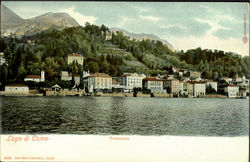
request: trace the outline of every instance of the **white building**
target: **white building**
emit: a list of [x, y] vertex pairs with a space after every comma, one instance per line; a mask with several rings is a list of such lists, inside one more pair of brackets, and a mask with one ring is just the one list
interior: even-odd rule
[[206, 88], [210, 85], [217, 93], [217, 83], [218, 82], [209, 80], [207, 81], [206, 82]]
[[165, 93], [167, 92], [163, 90], [163, 81], [165, 80], [155, 77], [147, 77], [143, 79], [143, 89], [147, 89], [151, 90], [152, 93]]
[[81, 65], [83, 65], [83, 56], [82, 56], [78, 54], [75, 53], [67, 55], [66, 60], [67, 64], [69, 65], [70, 64], [74, 61]]
[[107, 29], [105, 39], [107, 40], [111, 40], [112, 38], [112, 33], [108, 30]]
[[184, 86], [184, 85], [182, 81], [179, 81], [179, 94], [183, 95], [183, 92], [184, 88], [183, 90]]
[[127, 89], [140, 88], [142, 88], [142, 81], [145, 77], [146, 79], [146, 75], [134, 73], [132, 74], [128, 73], [126, 74], [125, 74], [120, 77], [119, 76], [119, 80], [123, 86]]
[[45, 80], [45, 72], [43, 69], [41, 72], [41, 76], [37, 75], [29, 75], [25, 77], [24, 81], [29, 81], [40, 82], [44, 82]]
[[194, 82], [193, 85], [193, 96], [196, 97], [203, 95], [207, 94], [206, 93], [206, 84], [202, 82]]
[[5, 86], [5, 91], [4, 93], [8, 95], [25, 95], [29, 94], [29, 87], [23, 84], [10, 84]]
[[[70, 73], [69, 75], [68, 71], [61, 71], [61, 80], [66, 81], [71, 81], [73, 77], [73, 75]], [[80, 75], [76, 74], [74, 74], [74, 76], [75, 85], [79, 85], [80, 83]]]
[[233, 79], [231, 78], [226, 77], [222, 77], [221, 79], [226, 81], [227, 83], [231, 83]]
[[6, 59], [4, 57], [4, 53], [2, 52], [0, 52], [0, 66], [4, 64], [5, 62], [6, 64]]
[[238, 92], [239, 92], [239, 87], [233, 84], [230, 84], [226, 87], [225, 87], [224, 91], [227, 95], [229, 98], [235, 98], [236, 97]]
[[92, 89], [96, 90], [98, 89], [102, 90], [100, 89], [112, 89], [112, 77], [104, 73], [96, 73], [89, 75], [83, 78], [84, 86], [88, 88], [89, 90]]

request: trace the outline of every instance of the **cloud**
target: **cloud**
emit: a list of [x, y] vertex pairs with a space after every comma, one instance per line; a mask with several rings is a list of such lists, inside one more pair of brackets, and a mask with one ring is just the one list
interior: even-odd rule
[[134, 6], [134, 9], [140, 13], [147, 12], [148, 12], [152, 9], [144, 7]]
[[196, 18], [195, 21], [202, 23], [206, 23], [210, 25], [211, 26], [210, 30], [207, 31], [208, 34], [212, 34], [217, 31], [222, 29], [225, 30], [230, 30], [232, 29], [224, 26], [222, 26], [217, 22], [219, 21], [213, 20], [205, 20], [198, 18]]
[[160, 18], [152, 16], [139, 16], [140, 19], [151, 21], [159, 21], [160, 19]]
[[159, 27], [163, 29], [177, 28], [180, 29], [187, 29], [187, 27], [181, 24], [177, 24], [173, 25], [171, 24], [169, 25], [160, 25]]
[[84, 26], [86, 22], [89, 22], [91, 24], [95, 24], [97, 19], [96, 17], [92, 16], [88, 16], [81, 14], [80, 13], [75, 11], [75, 7], [70, 7], [72, 8], [62, 9], [57, 12], [65, 12], [67, 13], [77, 21], [80, 25]]
[[112, 27], [116, 27], [125, 28], [123, 27], [128, 26], [132, 23], [136, 22], [136, 19], [131, 18], [123, 16], [120, 16], [118, 19], [117, 23], [111, 24]]
[[193, 49], [199, 47], [200, 47], [203, 49], [215, 49], [222, 50], [228, 52], [235, 52], [243, 56], [248, 56], [249, 54], [249, 44], [244, 44], [242, 40], [243, 39], [232, 38], [232, 37], [225, 39], [221, 39], [221, 38], [211, 34], [207, 33], [200, 37], [192, 36], [192, 35], [185, 37], [177, 37], [169, 35], [163, 35], [162, 38], [168, 40], [173, 45], [176, 50], [184, 50]]

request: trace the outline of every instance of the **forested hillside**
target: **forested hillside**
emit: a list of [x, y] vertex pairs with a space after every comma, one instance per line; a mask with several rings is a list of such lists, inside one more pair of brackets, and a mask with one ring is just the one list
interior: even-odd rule
[[190, 64], [197, 70], [203, 72], [203, 77], [205, 78], [209, 78], [216, 79], [219, 77], [227, 76], [228, 77], [233, 77], [237, 75], [239, 76], [243, 76], [243, 75], [249, 78], [249, 56], [247, 56], [243, 57], [235, 53], [216, 50], [212, 51], [213, 50], [205, 49], [198, 48], [196, 49], [191, 49], [184, 53], [183, 51], [178, 53], [180, 60], [184, 61], [189, 64]]
[[[7, 62], [0, 67], [0, 72], [2, 87], [5, 83], [14, 82], [22, 82], [25, 76], [31, 74], [40, 74], [41, 69], [44, 69], [46, 73], [46, 81], [56, 83], [60, 81], [59, 74], [61, 70], [67, 70], [73, 73], [77, 73], [81, 75], [83, 70], [88, 70], [91, 72], [103, 72], [113, 76], [117, 76], [121, 75], [125, 72], [135, 72], [144, 73], [148, 75], [167, 74], [170, 67], [184, 68], [190, 70], [197, 70], [203, 72], [204, 78], [211, 78], [215, 79], [222, 76], [226, 76], [231, 77], [237, 74], [249, 77], [248, 71], [249, 67], [249, 57], [242, 57], [236, 54], [228, 52], [220, 51], [203, 50], [199, 48], [186, 51], [174, 52], [161, 42], [157, 41], [144, 40], [140, 41], [132, 40], [124, 35], [120, 32], [112, 34], [112, 39], [108, 41], [105, 38], [107, 27], [103, 25], [101, 27], [87, 23], [84, 27], [73, 27], [60, 30], [52, 28], [33, 35], [25, 35], [19, 38], [9, 37], [1, 37], [0, 42], [1, 51], [3, 52]], [[68, 66], [65, 61], [66, 56], [72, 53], [78, 53], [84, 57], [84, 66], [74, 63]]]

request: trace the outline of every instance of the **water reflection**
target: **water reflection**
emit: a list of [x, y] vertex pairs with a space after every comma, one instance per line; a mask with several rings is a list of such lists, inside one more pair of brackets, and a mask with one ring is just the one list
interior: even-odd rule
[[111, 129], [111, 134], [123, 134], [127, 131], [128, 121], [127, 109], [124, 105], [124, 99], [126, 98], [112, 98], [111, 101], [112, 106], [111, 107], [110, 118], [108, 123]]
[[213, 136], [237, 136], [248, 135], [249, 127], [249, 121], [248, 100], [218, 99], [202, 99], [148, 98], [102, 97], [95, 98], [93, 97], [0, 97], [1, 104], [0, 111], [2, 133], [40, 133], [99, 134], [103, 134], [108, 135], [112, 134], [141, 135], [190, 135], [194, 136], [198, 135]]

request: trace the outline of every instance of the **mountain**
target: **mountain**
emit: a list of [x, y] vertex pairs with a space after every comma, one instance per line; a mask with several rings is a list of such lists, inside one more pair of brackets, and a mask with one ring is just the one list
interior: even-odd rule
[[173, 51], [175, 51], [174, 47], [166, 40], [164, 40], [152, 34], [140, 33], [142, 34], [131, 33], [123, 29], [117, 28], [110, 28], [111, 33], [112, 32], [116, 32], [119, 31], [123, 32], [123, 34], [131, 38], [132, 39], [141, 40], [145, 39], [144, 40], [148, 39], [151, 40], [158, 40], [160, 41]]
[[52, 24], [56, 26], [66, 27], [79, 26], [79, 24], [71, 17], [66, 13], [55, 13], [49, 12], [45, 14], [40, 16], [35, 17], [31, 19], [27, 19], [26, 21], [31, 23], [43, 25], [48, 25]]
[[[52, 27], [54, 28], [61, 29], [68, 27], [70, 27], [79, 26], [79, 25], [75, 19], [74, 19], [66, 13], [55, 13], [49, 12], [39, 16], [29, 19], [24, 19], [19, 16], [16, 14], [11, 10], [5, 6], [1, 4], [1, 35], [4, 36], [12, 35], [17, 36], [34, 34], [41, 31], [48, 29]], [[124, 34], [132, 39], [141, 40], [145, 39], [154, 40], [158, 40], [160, 41], [173, 51], [175, 51], [175, 50], [171, 44], [167, 41], [160, 38], [152, 34], [147, 34], [143, 33], [139, 34], [131, 33], [125, 30], [117, 28], [110, 28], [111, 32], [122, 31]]]
[[6, 6], [2, 5], [1, 6], [1, 35], [6, 36], [13, 34], [17, 36], [23, 35], [26, 34], [33, 34], [47, 29], [51, 27], [54, 27], [59, 29], [67, 27], [70, 27], [79, 26], [79, 25], [75, 19], [74, 19], [66, 13], [54, 13], [50, 12], [30, 19], [23, 19], [8, 8]]
[[24, 19], [23, 19], [19, 16], [16, 14], [11, 10], [3, 5], [1, 5], [1, 27], [4, 28], [15, 26], [22, 25], [24, 23]]
[[3, 5], [1, 5], [1, 36], [2, 34], [7, 35], [4, 33], [11, 33], [15, 32], [16, 28], [17, 28], [25, 23], [25, 20], [21, 18], [21, 17], [16, 14], [11, 10]]

